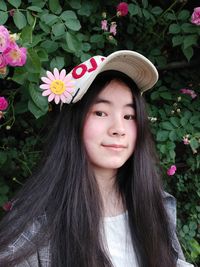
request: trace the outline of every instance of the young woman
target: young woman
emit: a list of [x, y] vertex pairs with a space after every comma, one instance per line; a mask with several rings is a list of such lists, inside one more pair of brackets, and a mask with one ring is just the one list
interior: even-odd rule
[[48, 96], [49, 101], [54, 99], [56, 103], [63, 102], [60, 113], [53, 126], [41, 164], [37, 170], [13, 200], [13, 208], [5, 217], [0, 224], [0, 266], [61, 267], [159, 267], [192, 266], [184, 261], [183, 255], [175, 233], [175, 205], [173, 197], [164, 192], [162, 187], [158, 164], [150, 131], [142, 92], [152, 87], [157, 80], [157, 72], [154, 66], [144, 57], [136, 52], [128, 51], [117, 51], [106, 58], [99, 56], [95, 57], [77, 66], [67, 76], [65, 71], [54, 70], [54, 75], [47, 71], [47, 77], [43, 77], [43, 95]]

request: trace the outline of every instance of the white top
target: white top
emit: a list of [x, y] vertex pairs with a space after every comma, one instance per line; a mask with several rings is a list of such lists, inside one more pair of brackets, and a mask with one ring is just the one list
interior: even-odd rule
[[138, 267], [138, 266], [135, 253], [133, 249], [132, 244], [131, 237], [128, 224], [128, 214], [127, 212], [113, 217], [105, 217], [104, 219], [105, 243], [105, 247], [109, 257], [114, 267]]
[[[105, 242], [104, 245], [110, 259], [114, 267], [138, 267], [138, 265], [134, 249], [133, 248], [131, 240], [131, 236], [128, 224], [128, 212], [112, 217], [105, 217], [103, 221], [105, 238], [103, 238], [104, 242]], [[182, 260], [178, 259], [177, 266], [178, 267], [193, 267], [195, 266]]]

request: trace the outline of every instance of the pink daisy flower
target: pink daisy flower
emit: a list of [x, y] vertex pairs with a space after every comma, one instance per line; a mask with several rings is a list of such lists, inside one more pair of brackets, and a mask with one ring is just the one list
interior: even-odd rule
[[44, 90], [42, 94], [44, 96], [48, 96], [48, 100], [50, 103], [53, 99], [57, 105], [59, 102], [64, 103], [70, 103], [72, 99], [73, 95], [74, 85], [74, 81], [71, 74], [66, 75], [66, 71], [64, 68], [59, 74], [59, 70], [56, 68], [54, 68], [53, 73], [49, 71], [46, 72], [47, 76], [48, 77], [41, 77], [41, 79], [44, 83], [40, 85], [40, 89]]

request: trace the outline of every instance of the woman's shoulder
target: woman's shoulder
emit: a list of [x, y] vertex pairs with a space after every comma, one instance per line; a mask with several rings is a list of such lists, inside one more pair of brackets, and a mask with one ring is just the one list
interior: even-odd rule
[[36, 246], [38, 238], [40, 238], [40, 233], [42, 236], [46, 236], [42, 229], [45, 224], [46, 224], [47, 220], [46, 215], [41, 215], [34, 219], [29, 223], [24, 231], [15, 239], [13, 241], [5, 250], [0, 252], [0, 262], [6, 258], [12, 258], [17, 254], [23, 254], [23, 251], [27, 250], [27, 247], [32, 253], [21, 262], [21, 263], [14, 265], [18, 267], [23, 267], [27, 266], [32, 267], [40, 266], [43, 267], [47, 267], [51, 265], [49, 265], [50, 259], [50, 242], [48, 241], [44, 242], [44, 245], [40, 247]]

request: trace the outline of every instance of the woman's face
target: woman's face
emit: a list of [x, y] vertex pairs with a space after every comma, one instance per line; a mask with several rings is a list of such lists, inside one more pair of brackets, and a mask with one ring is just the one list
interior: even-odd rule
[[137, 127], [135, 117], [134, 100], [129, 87], [123, 82], [116, 80], [112, 80], [99, 94], [90, 108], [85, 121], [83, 131], [83, 139], [88, 157], [95, 171], [102, 172], [108, 172], [112, 175], [116, 174], [117, 169], [123, 165], [132, 154], [134, 150], [137, 136]]

